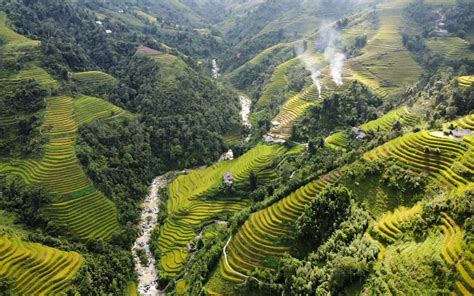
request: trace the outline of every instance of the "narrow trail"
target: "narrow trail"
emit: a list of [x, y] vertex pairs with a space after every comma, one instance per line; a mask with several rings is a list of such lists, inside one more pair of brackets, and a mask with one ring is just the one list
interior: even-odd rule
[[[149, 193], [144, 202], [139, 225], [141, 231], [141, 235], [136, 240], [132, 248], [132, 252], [134, 257], [135, 269], [138, 275], [138, 284], [137, 288], [140, 295], [152, 296], [159, 295], [164, 295], [164, 293], [158, 289], [158, 275], [155, 267], [156, 261], [150, 249], [151, 235], [152, 231], [157, 224], [157, 221], [159, 209], [159, 204], [161, 197], [159, 194], [159, 190], [167, 186], [169, 179], [169, 175], [168, 173], [154, 179], [150, 187]], [[148, 264], [145, 266], [142, 265], [136, 251], [139, 249], [143, 249], [148, 259]]]
[[224, 258], [226, 264], [231, 270], [233, 272], [247, 279], [250, 277], [237, 271], [233, 269], [231, 265], [229, 264], [227, 255], [226, 251], [227, 247], [230, 242], [232, 238], [232, 236], [231, 235], [223, 248], [223, 252]]
[[[250, 277], [233, 269], [231, 265], [229, 264], [227, 255], [226, 251], [227, 247], [230, 242], [232, 238], [232, 236], [231, 235], [223, 248], [223, 252], [225, 263], [230, 269], [233, 272], [241, 276], [246, 279], [249, 279]], [[260, 280], [254, 277], [251, 277], [259, 283], [262, 284], [267, 284], [268, 286], [268, 283], [263, 282]]]

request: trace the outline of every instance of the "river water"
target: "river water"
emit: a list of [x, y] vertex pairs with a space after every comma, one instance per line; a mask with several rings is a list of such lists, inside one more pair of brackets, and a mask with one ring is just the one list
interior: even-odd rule
[[213, 59], [212, 62], [212, 75], [214, 79], [217, 79], [220, 75], [220, 69], [216, 59]]
[[246, 96], [241, 95], [239, 98], [241, 106], [241, 112], [240, 112], [243, 124], [245, 126], [250, 128], [251, 126], [250, 120], [249, 119], [251, 103], [251, 100]]
[[[154, 179], [150, 187], [148, 195], [143, 203], [141, 217], [139, 226], [141, 230], [141, 234], [135, 242], [132, 248], [132, 252], [134, 257], [135, 269], [138, 275], [138, 283], [137, 287], [140, 295], [152, 296], [159, 295], [163, 295], [165, 294], [158, 289], [158, 279], [155, 265], [156, 261], [149, 247], [152, 231], [157, 224], [157, 221], [159, 209], [159, 204], [161, 197], [159, 193], [159, 189], [166, 187], [168, 183], [168, 178], [169, 174], [165, 174]], [[137, 249], [143, 249], [147, 255], [148, 261], [148, 265], [144, 266], [141, 263], [136, 252]]]

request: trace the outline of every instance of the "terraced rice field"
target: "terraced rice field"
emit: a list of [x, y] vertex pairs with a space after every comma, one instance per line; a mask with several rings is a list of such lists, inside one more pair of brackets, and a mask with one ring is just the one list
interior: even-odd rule
[[[85, 174], [76, 156], [74, 145], [76, 137], [77, 124], [74, 118], [74, 102], [72, 98], [64, 96], [47, 98], [46, 119], [42, 127], [42, 132], [49, 137], [49, 143], [44, 146], [44, 158], [40, 160], [12, 160], [8, 163], [0, 164], [0, 171], [5, 171], [22, 177], [27, 183], [40, 184], [46, 187], [51, 194], [55, 195], [56, 202], [46, 207], [44, 212], [58, 225], [63, 226], [82, 238], [106, 239], [110, 238], [113, 232], [118, 229], [117, 215], [114, 204], [93, 187], [92, 183]], [[95, 114], [91, 113], [86, 116], [87, 121], [106, 116], [99, 112]], [[96, 109], [89, 109], [93, 113]]]
[[258, 109], [268, 104], [271, 102], [272, 97], [282, 95], [282, 91], [283, 91], [289, 86], [289, 82], [285, 74], [290, 67], [296, 66], [299, 62], [299, 58], [294, 58], [276, 67], [269, 82], [265, 86], [262, 94], [256, 105]]
[[342, 35], [343, 39], [349, 43], [354, 43], [357, 37], [366, 35], [368, 39], [372, 38], [377, 32], [377, 28], [376, 21], [370, 18], [370, 12], [362, 12], [362, 13], [355, 15], [351, 18], [349, 23], [346, 28], [342, 31]]
[[[413, 126], [417, 123], [417, 118], [413, 115], [409, 113], [408, 109], [404, 107], [397, 109], [390, 112], [377, 119], [368, 122], [358, 127], [365, 132], [374, 132], [385, 131], [391, 129], [396, 121], [408, 126]], [[345, 150], [348, 143], [348, 136], [343, 132], [336, 132], [325, 139], [325, 143], [326, 147], [338, 150], [341, 149]]]
[[417, 204], [411, 208], [407, 208], [401, 207], [396, 209], [392, 212], [388, 212], [380, 219], [377, 222], [369, 232], [372, 238], [376, 238], [380, 241], [387, 243], [392, 243], [399, 239], [403, 233], [401, 225], [410, 221], [412, 221], [421, 214], [422, 210], [421, 204]]
[[[0, 58], [5, 61], [8, 60], [16, 61], [18, 57], [27, 54], [31, 54], [35, 52], [37, 47], [40, 43], [40, 41], [32, 40], [15, 32], [6, 25], [7, 18], [5, 12], [0, 12], [0, 36], [6, 43], [0, 46]], [[59, 83], [52, 78], [45, 70], [35, 65], [35, 62], [26, 62], [22, 61], [23, 69], [16, 73], [11, 73], [7, 71], [0, 72], [0, 86], [15, 85], [23, 82], [26, 80], [34, 80], [46, 89], [53, 90], [58, 88]]]
[[474, 59], [474, 51], [469, 49], [469, 43], [465, 40], [458, 37], [435, 37], [437, 38], [432, 38], [426, 42], [429, 49], [435, 54], [440, 54], [444, 59], [449, 60], [456, 60], [462, 58]]
[[[443, 213], [442, 221], [442, 225], [441, 227], [445, 237], [444, 238], [443, 246], [441, 252], [443, 258], [448, 265], [454, 265], [458, 273], [458, 279], [456, 282], [456, 288], [455, 295], [474, 295], [474, 267], [472, 255], [474, 251], [471, 244], [471, 246], [466, 246], [463, 242], [464, 232], [448, 214]], [[468, 251], [471, 255], [471, 258], [467, 255]], [[468, 250], [463, 249], [468, 247]]]
[[[385, 284], [389, 291], [385, 294], [398, 295], [432, 295], [447, 294], [448, 291], [444, 290], [440, 291], [433, 278], [437, 276], [433, 271], [429, 263], [441, 261], [440, 252], [443, 240], [441, 235], [430, 235], [427, 239], [421, 242], [410, 241], [400, 243], [387, 249], [382, 261], [378, 262], [375, 267], [378, 272], [378, 276]], [[377, 294], [377, 291], [369, 291], [368, 294]]]
[[106, 240], [111, 238], [112, 234], [119, 229], [115, 205], [100, 192], [94, 189], [87, 193], [77, 192], [71, 193], [71, 195], [77, 194], [79, 196], [63, 202], [57, 202], [45, 207], [45, 211], [48, 216], [52, 220], [59, 226], [65, 227], [81, 238], [96, 239], [102, 239]]
[[40, 184], [46, 186], [51, 194], [64, 195], [74, 192], [79, 191], [85, 187], [91, 186], [90, 182], [82, 170], [76, 157], [73, 145], [75, 138], [58, 138], [56, 139], [51, 139], [50, 143], [45, 146], [45, 154], [43, 159], [39, 161], [35, 160], [11, 160], [9, 164], [4, 167], [5, 171], [21, 176], [27, 183]]
[[228, 77], [234, 77], [236, 76], [246, 68], [250, 66], [257, 65], [261, 63], [263, 61], [268, 57], [272, 55], [279, 54], [277, 53], [282, 52], [286, 49], [291, 48], [292, 45], [289, 43], [279, 43], [262, 51], [257, 55], [253, 58], [247, 62], [231, 72]]
[[372, 132], [383, 131], [391, 129], [396, 121], [398, 121], [403, 124], [409, 126], [413, 126], [417, 123], [417, 118], [413, 115], [409, 113], [408, 109], [405, 107], [404, 107], [394, 110], [375, 120], [369, 122], [360, 126], [363, 131], [367, 132], [371, 131]]
[[48, 97], [47, 102], [46, 119], [42, 127], [42, 133], [52, 137], [57, 137], [61, 136], [74, 135], [77, 130], [77, 125], [73, 118], [73, 107], [74, 103], [72, 97], [62, 96], [55, 97], [49, 98]]
[[474, 130], [474, 114], [470, 114], [470, 115], [465, 116], [447, 124], [448, 126], [452, 124], [454, 127], [464, 129]]
[[82, 87], [89, 87], [91, 88], [108, 86], [116, 84], [116, 79], [112, 76], [106, 73], [99, 71], [87, 71], [85, 72], [77, 72], [72, 74], [72, 80], [78, 85]]
[[77, 252], [66, 252], [62, 251], [35, 243], [27, 243], [15, 236], [10, 237], [0, 234], [0, 278], [12, 281], [14, 285], [13, 292], [17, 295], [53, 295], [64, 294], [71, 286], [70, 282], [76, 274], [83, 262], [83, 258]]
[[250, 60], [249, 63], [254, 64], [258, 64], [262, 62], [266, 57], [274, 53], [279, 50], [291, 47], [291, 44], [289, 43], [280, 43], [266, 49]]
[[158, 21], [156, 17], [146, 13], [143, 11], [137, 9], [132, 12], [135, 14], [140, 18], [145, 19], [150, 23], [153, 24], [158, 23]]
[[415, 83], [422, 72], [422, 68], [415, 62], [403, 45], [401, 34], [401, 29], [403, 22], [402, 13], [409, 1], [403, 0], [396, 0], [398, 1], [384, 3], [377, 6], [377, 13], [379, 16], [379, 26], [378, 31], [373, 37], [368, 40], [367, 44], [363, 49], [363, 55], [353, 59], [349, 62], [354, 78], [358, 80], [382, 95], [389, 95], [396, 92], [405, 85]]
[[161, 259], [161, 266], [169, 276], [173, 276], [180, 272], [188, 256], [187, 244], [195, 238], [197, 229], [205, 222], [211, 219], [218, 214], [225, 212], [235, 212], [244, 208], [249, 202], [235, 198], [218, 198], [208, 199], [204, 196], [213, 192], [222, 184], [223, 175], [228, 172], [232, 173], [234, 183], [241, 183], [247, 181], [252, 170], [257, 174], [257, 179], [261, 182], [274, 177], [271, 172], [275, 161], [285, 155], [285, 148], [278, 146], [271, 146], [260, 144], [237, 159], [218, 163], [208, 168], [195, 170], [186, 175], [179, 176], [169, 186], [169, 198], [167, 202], [168, 217], [160, 229], [160, 236], [158, 241], [159, 249], [162, 254]]
[[469, 149], [472, 144], [466, 140], [461, 141], [441, 136], [435, 135], [431, 132], [425, 131], [415, 133], [411, 133], [395, 139], [365, 154], [364, 157], [366, 160], [390, 158], [394, 158], [400, 164], [414, 171], [430, 176], [437, 184], [446, 189], [452, 189], [466, 185], [468, 181], [454, 172], [451, 168], [454, 162], [465, 154]]
[[264, 266], [266, 260], [280, 258], [284, 253], [289, 251], [289, 247], [282, 239], [290, 236], [294, 230], [294, 222], [300, 216], [304, 209], [305, 205], [315, 198], [326, 186], [338, 178], [339, 174], [336, 172], [315, 180], [300, 188], [283, 199], [264, 209], [252, 214], [250, 217], [239, 230], [230, 240], [227, 246], [225, 255], [221, 257], [219, 266], [220, 274], [225, 280], [235, 283], [242, 283], [245, 279], [244, 275], [248, 275], [253, 269]]
[[369, 75], [361, 75], [354, 71], [350, 72], [352, 73], [353, 78], [366, 86], [375, 92], [378, 96], [382, 98], [386, 98], [389, 94], [391, 91], [381, 86], [381, 83], [376, 80], [375, 77], [369, 78]]
[[124, 114], [124, 111], [120, 108], [102, 99], [94, 97], [86, 96], [82, 96], [74, 101], [74, 118], [77, 125], [80, 126], [87, 124], [95, 120], [113, 117], [118, 116]]
[[332, 149], [345, 151], [348, 143], [348, 139], [346, 134], [343, 132], [336, 132], [326, 138], [324, 142], [325, 146]]
[[24, 49], [38, 46], [40, 42], [35, 40], [32, 40], [26, 37], [15, 32], [8, 27], [6, 23], [8, 18], [4, 12], [0, 12], [0, 35], [7, 43], [0, 47], [3, 52], [14, 53], [18, 53]]
[[0, 78], [0, 86], [5, 85], [16, 85], [23, 82], [27, 80], [34, 80], [41, 86], [47, 89], [53, 90], [59, 88], [59, 83], [55, 80], [43, 69], [39, 67], [35, 66], [30, 66], [29, 68], [22, 70], [16, 75], [9, 75], [3, 78]]
[[460, 86], [464, 87], [468, 87], [474, 84], [474, 76], [461, 76], [457, 78]]
[[280, 138], [288, 138], [291, 134], [293, 125], [295, 120], [301, 116], [309, 107], [318, 103], [321, 101], [317, 88], [313, 85], [312, 85], [305, 90], [289, 99], [282, 107], [280, 113], [272, 120], [279, 122], [278, 126], [274, 126], [270, 131], [270, 135]]
[[157, 62], [163, 64], [170, 64], [174, 62], [179, 59], [177, 56], [169, 54], [156, 50], [143, 46], [141, 46], [137, 48], [137, 54], [145, 55], [150, 57], [154, 59]]

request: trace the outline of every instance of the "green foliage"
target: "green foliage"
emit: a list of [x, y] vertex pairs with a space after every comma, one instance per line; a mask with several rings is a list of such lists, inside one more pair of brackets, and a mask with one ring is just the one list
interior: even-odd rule
[[139, 248], [139, 249], [136, 250], [136, 252], [142, 266], [148, 266], [149, 262], [149, 259], [144, 249]]
[[[127, 228], [122, 233], [125, 246], [131, 243], [136, 231], [129, 223], [137, 224], [139, 215], [139, 202], [147, 193], [149, 182], [164, 168], [153, 152], [150, 136], [145, 127], [136, 120], [125, 117], [84, 126], [79, 132], [77, 156], [96, 186], [108, 196], [112, 198], [119, 211], [118, 220]], [[131, 235], [126, 233], [131, 230]]]
[[342, 176], [340, 182], [352, 190], [357, 201], [364, 205], [372, 215], [376, 216], [380, 215], [388, 210], [392, 210], [400, 206], [411, 206], [422, 198], [427, 189], [428, 179], [409, 169], [400, 166], [395, 160], [389, 159], [382, 161], [357, 161], [345, 167], [342, 171]]
[[324, 137], [330, 134], [334, 129], [356, 126], [362, 123], [376, 118], [376, 108], [382, 104], [382, 100], [370, 92], [368, 88], [360, 83], [355, 82], [350, 85], [348, 89], [339, 94], [333, 94], [329, 97], [325, 97], [322, 103], [309, 108], [308, 112], [294, 128], [292, 136], [296, 139], [308, 139], [320, 136]]
[[424, 190], [426, 185], [426, 179], [413, 171], [399, 166], [393, 162], [389, 165], [387, 165], [385, 170], [380, 180], [385, 183], [391, 190], [398, 191], [403, 193], [408, 192], [406, 193], [420, 192]]
[[11, 293], [12, 283], [9, 281], [5, 279], [0, 279], [0, 296], [6, 296], [11, 295]]
[[203, 292], [203, 288], [207, 281], [212, 270], [216, 267], [222, 252], [225, 242], [222, 235], [214, 237], [204, 241], [203, 245], [189, 263], [188, 268], [189, 272], [185, 273], [184, 280], [188, 284], [187, 295], [201, 295]]
[[[367, 212], [356, 206], [348, 206], [345, 210], [346, 214], [335, 228], [332, 234], [327, 233], [320, 246], [316, 245], [312, 248], [313, 251], [305, 258], [301, 260], [290, 257], [284, 259], [281, 266], [284, 283], [284, 288], [288, 294], [306, 294], [327, 295], [328, 293], [333, 295], [343, 293], [344, 290], [352, 285], [360, 285], [372, 269], [372, 265], [375, 260], [378, 251], [375, 246], [363, 236], [368, 226], [370, 218]], [[347, 194], [347, 190], [339, 188], [342, 194]]]
[[[223, 141], [221, 136], [233, 130], [239, 124], [238, 113], [238, 101], [237, 97], [221, 86], [199, 74], [193, 69], [184, 65], [182, 61], [178, 60], [169, 65], [159, 64], [146, 57], [135, 57], [128, 66], [127, 77], [133, 88], [119, 89], [114, 97], [114, 102], [130, 111], [143, 114], [143, 123], [149, 128], [154, 153], [169, 167], [190, 167], [204, 163], [210, 163], [219, 157], [223, 149]], [[156, 73], [150, 76], [149, 72]]]
[[45, 188], [37, 185], [27, 185], [18, 177], [10, 176], [2, 178], [0, 175], [0, 208], [11, 211], [16, 213], [21, 223], [23, 223], [32, 227], [44, 227], [47, 223], [46, 216], [41, 212], [42, 207], [50, 203], [51, 202], [51, 198]]
[[41, 149], [40, 147], [43, 141], [40, 134], [39, 129], [42, 122], [42, 117], [41, 112], [45, 107], [45, 99], [47, 92], [43, 89], [35, 81], [28, 81], [24, 83], [9, 85], [0, 85], [0, 133], [2, 136], [0, 142], [0, 155], [5, 156], [15, 156], [19, 155], [24, 156], [34, 153], [37, 157]]
[[320, 245], [339, 225], [347, 216], [349, 213], [348, 209], [350, 209], [350, 201], [352, 198], [352, 193], [346, 188], [342, 186], [330, 186], [319, 194], [310, 204], [306, 206], [304, 211], [296, 222], [296, 234], [306, 245], [314, 247]]
[[81, 295], [111, 294], [116, 295], [122, 295], [128, 282], [135, 279], [133, 259], [129, 250], [115, 247], [101, 241], [90, 241], [87, 246], [92, 254], [84, 254], [85, 263], [73, 280], [74, 290]]

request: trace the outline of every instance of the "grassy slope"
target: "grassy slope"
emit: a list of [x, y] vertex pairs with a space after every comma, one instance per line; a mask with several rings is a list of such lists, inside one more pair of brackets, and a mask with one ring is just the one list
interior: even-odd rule
[[4, 52], [11, 53], [17, 53], [21, 52], [25, 49], [38, 46], [40, 42], [35, 40], [28, 39], [27, 37], [18, 34], [9, 28], [6, 23], [7, 19], [5, 12], [0, 12], [0, 37], [7, 42], [1, 47]]

